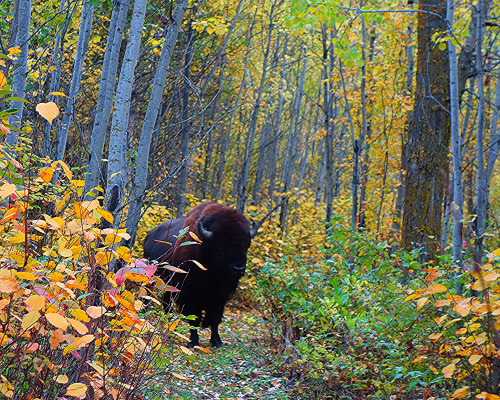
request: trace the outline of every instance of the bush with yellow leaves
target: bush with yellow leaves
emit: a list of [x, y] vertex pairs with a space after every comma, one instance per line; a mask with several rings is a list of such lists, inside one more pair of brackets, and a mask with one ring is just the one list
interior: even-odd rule
[[[162, 286], [163, 282], [154, 275], [156, 267], [131, 256], [128, 248], [119, 246], [119, 242], [129, 236], [122, 230], [100, 229], [101, 219], [112, 221], [112, 216], [100, 206], [98, 200], [83, 201], [83, 181], [74, 178], [71, 170], [65, 163], [38, 159], [31, 155], [30, 144], [21, 138], [21, 145], [13, 150], [0, 147], [0, 239], [0, 392], [2, 397], [13, 399], [99, 398], [128, 399], [136, 398], [142, 390], [161, 390], [173, 377], [183, 375], [172, 371], [175, 358], [193, 351], [181, 347], [174, 338], [186, 339], [176, 328], [176, 321], [158, 323], [154, 312], [140, 313], [144, 299], [158, 302], [144, 289], [144, 285]], [[110, 266], [118, 259], [126, 265], [115, 274]], [[161, 357], [163, 366], [161, 377], [153, 367]], [[57, 184], [50, 183], [55, 175], [59, 177]]]

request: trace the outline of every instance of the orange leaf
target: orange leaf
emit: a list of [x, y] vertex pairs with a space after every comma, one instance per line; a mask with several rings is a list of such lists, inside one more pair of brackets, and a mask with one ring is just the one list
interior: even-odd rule
[[32, 312], [33, 311], [38, 311], [42, 309], [45, 305], [45, 299], [43, 296], [37, 295], [32, 295], [25, 300], [26, 307], [28, 311]]
[[50, 102], [46, 103], [41, 103], [37, 104], [36, 109], [37, 112], [51, 124], [52, 124], [53, 120], [59, 115], [59, 110], [57, 105], [53, 102]]
[[456, 390], [455, 391], [452, 396], [452, 397], [457, 399], [461, 399], [467, 396], [468, 392], [469, 386], [465, 386]]
[[0, 293], [13, 293], [19, 290], [18, 281], [13, 278], [9, 277], [7, 277], [0, 280]]
[[88, 344], [92, 342], [95, 338], [95, 336], [90, 334], [86, 334], [88, 335], [85, 335], [76, 339], [75, 344], [77, 348], [86, 346]]
[[66, 318], [67, 320], [76, 331], [82, 335], [84, 335], [88, 333], [88, 329], [86, 325], [79, 321], [75, 319], [71, 318]]
[[63, 331], [59, 329], [58, 329], [54, 331], [53, 332], [49, 340], [50, 344], [51, 350], [55, 350], [61, 342], [63, 338]]
[[109, 212], [103, 209], [99, 209], [99, 208], [95, 210], [107, 221], [111, 223], [113, 223], [114, 219], [113, 215]]
[[433, 284], [429, 285], [423, 294], [426, 295], [434, 294], [442, 292], [446, 292], [448, 290], [444, 285], [438, 284]]
[[467, 298], [455, 304], [454, 309], [456, 311], [463, 317], [467, 316], [469, 314], [471, 307], [471, 306], [469, 303], [469, 299]]
[[441, 275], [440, 273], [435, 270], [432, 270], [425, 279], [425, 282], [428, 283], [429, 283], [434, 280], [440, 277]]
[[201, 269], [205, 271], [207, 270], [202, 264], [195, 260], [189, 260], [191, 261]]
[[50, 183], [50, 182], [52, 179], [54, 173], [54, 169], [51, 168], [51, 167], [47, 167], [40, 170], [39, 175], [42, 180], [46, 183]]
[[49, 322], [57, 328], [61, 329], [64, 331], [66, 330], [69, 324], [66, 318], [63, 316], [57, 313], [49, 313], [45, 315], [45, 316]]

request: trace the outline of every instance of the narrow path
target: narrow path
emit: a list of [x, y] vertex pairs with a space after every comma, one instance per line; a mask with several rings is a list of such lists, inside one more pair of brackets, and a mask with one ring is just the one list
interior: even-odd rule
[[211, 353], [203, 355], [198, 350], [196, 359], [192, 363], [188, 362], [181, 366], [180, 371], [190, 380], [180, 380], [174, 381], [174, 386], [170, 388], [168, 399], [260, 399], [267, 399], [274, 400], [289, 399], [289, 390], [286, 386], [287, 382], [286, 378], [278, 376], [267, 345], [269, 335], [260, 316], [255, 311], [230, 308], [225, 310], [225, 318], [220, 327], [220, 331], [224, 346], [217, 349], [209, 348], [209, 329], [200, 330], [200, 345], [211, 349]]

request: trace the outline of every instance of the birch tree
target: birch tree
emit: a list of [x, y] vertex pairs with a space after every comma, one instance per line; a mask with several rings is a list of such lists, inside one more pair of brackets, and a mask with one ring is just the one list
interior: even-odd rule
[[[452, 238], [453, 250], [453, 261], [460, 274], [463, 268], [462, 251], [462, 229], [463, 207], [463, 190], [462, 167], [461, 145], [459, 119], [459, 99], [458, 76], [458, 68], [456, 47], [452, 39], [447, 42], [450, 70], [450, 112], [451, 134], [453, 177], [453, 210], [452, 214], [453, 218]], [[447, 0], [447, 21], [451, 32], [453, 32], [454, 14], [454, 0]], [[457, 289], [460, 285], [457, 280]]]
[[130, 201], [126, 224], [127, 232], [132, 236], [128, 244], [130, 247], [134, 243], [137, 230], [137, 225], [141, 215], [141, 209], [147, 182], [148, 170], [148, 164], [151, 142], [154, 129], [163, 95], [168, 70], [171, 60], [184, 15], [187, 8], [188, 0], [179, 0], [176, 5], [173, 15], [173, 20], [168, 29], [156, 71], [151, 94], [141, 131], [137, 153], [137, 157], [134, 176], [131, 191]]
[[[13, 65], [13, 71], [12, 90], [17, 92], [17, 98], [24, 99], [26, 91], [27, 68], [31, 17], [31, 0], [17, 0], [17, 7], [16, 20], [12, 22], [17, 28], [16, 32], [15, 46], [19, 47], [21, 51]], [[19, 100], [12, 100], [10, 103], [10, 108], [19, 110], [9, 117], [9, 124], [15, 128], [20, 130], [23, 114], [24, 102]], [[19, 133], [15, 130], [11, 130], [10, 134], [5, 139], [7, 143], [13, 146], [17, 144]]]
[[122, 203], [126, 180], [126, 138], [128, 125], [131, 97], [134, 80], [134, 73], [139, 53], [147, 3], [147, 0], [135, 0], [129, 32], [129, 38], [121, 68], [114, 105], [113, 115], [110, 133], [110, 140], [108, 152], [108, 165], [105, 204], [106, 209], [114, 215], [115, 219], [115, 226], [120, 225], [116, 220]]
[[84, 0], [83, 4], [78, 38], [71, 83], [62, 120], [58, 127], [57, 131], [56, 148], [54, 156], [54, 160], [63, 160], [66, 148], [67, 138], [70, 125], [73, 117], [74, 107], [79, 90], [82, 77], [84, 59], [87, 52], [88, 44], [92, 28], [94, 5], [90, 0]]
[[98, 186], [101, 172], [102, 157], [108, 125], [112, 107], [116, 84], [116, 77], [118, 65], [119, 53], [123, 36], [123, 31], [127, 15], [130, 0], [123, 0], [115, 3], [112, 12], [102, 69], [95, 117], [91, 137], [88, 165], [86, 171], [84, 193], [88, 194], [88, 192]]

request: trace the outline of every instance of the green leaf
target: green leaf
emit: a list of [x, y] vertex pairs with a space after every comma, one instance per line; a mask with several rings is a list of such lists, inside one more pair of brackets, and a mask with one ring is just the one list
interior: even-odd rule
[[446, 50], [447, 46], [445, 42], [441, 42], [438, 44], [438, 48], [442, 51]]

